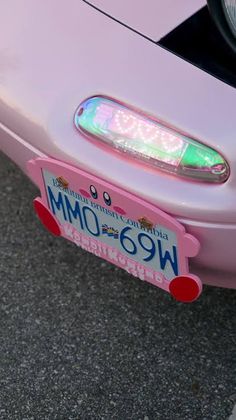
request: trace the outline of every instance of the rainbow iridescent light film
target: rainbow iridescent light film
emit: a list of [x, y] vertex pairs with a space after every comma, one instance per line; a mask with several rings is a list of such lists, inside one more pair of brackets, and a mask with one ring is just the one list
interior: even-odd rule
[[229, 168], [225, 160], [218, 152], [171, 129], [165, 126], [161, 123], [146, 116], [110, 98], [99, 96], [95, 96], [88, 99], [81, 103], [75, 114], [75, 124], [77, 128], [89, 137], [98, 140], [127, 155], [145, 162], [151, 165], [174, 174], [188, 177], [192, 179], [218, 183], [226, 181], [229, 175]]

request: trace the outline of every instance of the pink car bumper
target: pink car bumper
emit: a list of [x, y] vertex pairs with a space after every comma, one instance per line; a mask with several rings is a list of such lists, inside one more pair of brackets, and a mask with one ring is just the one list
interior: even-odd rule
[[[27, 170], [28, 161], [38, 158], [51, 158], [87, 172], [151, 204], [176, 220], [200, 243], [200, 252], [189, 260], [191, 273], [199, 277], [203, 283], [219, 286], [236, 288], [236, 159], [234, 137], [236, 130], [235, 110], [236, 106], [236, 90], [153, 43], [139, 36], [94, 10], [83, 2], [72, 2], [69, 9], [64, 2], [51, 1], [46, 7], [40, 4], [34, 5], [28, 0], [27, 14], [23, 12], [20, 2], [14, 2], [15, 12], [12, 17], [11, 6], [5, 5], [1, 25], [4, 35], [0, 41], [0, 148], [24, 170], [35, 181], [34, 177]], [[123, 158], [90, 142], [76, 130], [73, 121], [75, 110], [85, 98], [99, 93], [113, 97], [135, 106], [149, 114], [155, 116], [189, 134], [221, 152], [229, 162], [231, 173], [227, 182], [219, 185], [211, 185], [198, 182], [190, 182], [141, 165]], [[130, 51], [135, 52], [131, 58]], [[62, 30], [66, 21], [66, 29]]]

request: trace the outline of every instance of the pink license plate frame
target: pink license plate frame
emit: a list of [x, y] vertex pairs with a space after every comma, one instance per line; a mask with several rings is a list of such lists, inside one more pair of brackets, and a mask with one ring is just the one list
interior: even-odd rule
[[200, 245], [198, 240], [186, 232], [185, 227], [175, 219], [154, 205], [88, 172], [51, 158], [39, 158], [28, 162], [28, 169], [30, 176], [39, 188], [41, 193], [41, 197], [37, 197], [34, 202], [36, 211], [45, 226], [55, 234], [59, 235], [73, 242], [77, 245], [125, 270], [134, 276], [146, 281], [174, 295], [178, 300], [187, 301], [195, 300], [201, 294], [202, 284], [198, 277], [189, 273], [189, 258], [196, 256], [199, 251]]

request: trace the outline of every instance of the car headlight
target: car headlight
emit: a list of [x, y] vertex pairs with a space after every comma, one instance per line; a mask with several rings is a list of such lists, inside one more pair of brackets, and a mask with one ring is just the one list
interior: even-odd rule
[[137, 159], [148, 164], [176, 175], [188, 177], [193, 180], [197, 180], [218, 183], [226, 181], [229, 175], [229, 166], [223, 157], [215, 150], [169, 127], [161, 122], [111, 98], [100, 96], [96, 96], [87, 99], [81, 103], [75, 114], [75, 124], [78, 130], [83, 133], [89, 138], [106, 145], [124, 154], [128, 157]]
[[231, 48], [236, 52], [236, 0], [208, 0], [208, 4], [210, 12], [218, 27], [220, 31]]

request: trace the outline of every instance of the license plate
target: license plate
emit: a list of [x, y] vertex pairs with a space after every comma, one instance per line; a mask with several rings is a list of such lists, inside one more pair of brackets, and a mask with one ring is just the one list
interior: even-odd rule
[[29, 171], [41, 191], [40, 205], [44, 206], [57, 224], [61, 235], [86, 250], [124, 269], [132, 275], [169, 291], [169, 284], [173, 279], [189, 275], [188, 264], [188, 258], [196, 255], [199, 250], [199, 244], [196, 238], [186, 233], [184, 227], [176, 220], [155, 206], [105, 181], [82, 170], [52, 159], [40, 159], [29, 162]]

